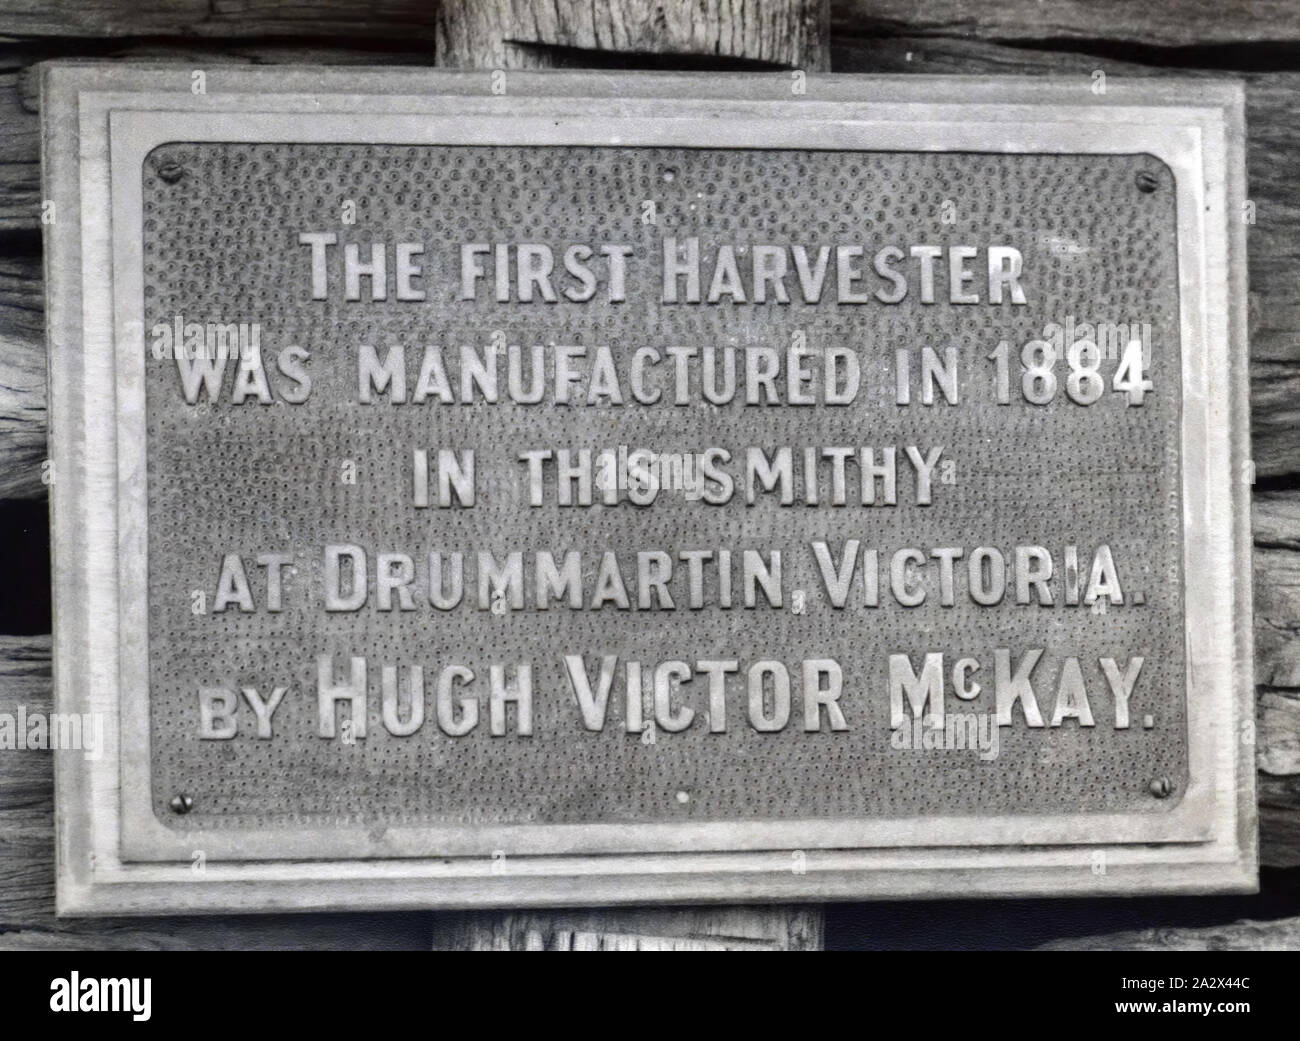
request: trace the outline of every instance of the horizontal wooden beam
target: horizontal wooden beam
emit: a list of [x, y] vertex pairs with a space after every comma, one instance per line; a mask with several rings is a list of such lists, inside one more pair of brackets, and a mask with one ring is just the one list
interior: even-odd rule
[[1211, 0], [1163, 0], [1159, 3], [1136, 3], [1131, 0], [1010, 0], [992, 4], [979, 0], [832, 0], [832, 31], [845, 35], [895, 34], [956, 36], [994, 41], [1035, 42], [1058, 47], [1064, 41], [1103, 41], [1110, 47], [1125, 43], [1162, 47], [1201, 47], [1207, 45], [1294, 41], [1300, 39], [1300, 22], [1289, 0], [1241, 0], [1228, 4]]
[[439, 3], [435, 0], [322, 0], [293, 4], [277, 0], [43, 0], [17, 0], [0, 12], [0, 36], [18, 40], [51, 37], [80, 38], [111, 38], [157, 36], [196, 38], [306, 37], [321, 40], [337, 40], [345, 45], [358, 40], [426, 40], [432, 49]]
[[[1300, 917], [1267, 921], [1243, 921], [1207, 927], [1155, 928], [1057, 940], [1043, 945], [1040, 950], [1177, 951], [1293, 951], [1300, 948]], [[1242, 1000], [1249, 1000], [1249, 991], [1242, 991]]]

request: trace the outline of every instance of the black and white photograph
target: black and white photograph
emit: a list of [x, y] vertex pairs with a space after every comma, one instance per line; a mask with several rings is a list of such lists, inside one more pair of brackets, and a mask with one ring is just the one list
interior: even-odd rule
[[972, 970], [993, 951], [1033, 990], [1070, 976], [1079, 1025], [1157, 1018], [1249, 1019], [1286, 995], [1252, 954], [1300, 947], [1300, 3], [1196, 0], [727, 0], [404, 0], [291, 4], [273, 0], [0, 0], [0, 512], [7, 562], [0, 618], [0, 949], [26, 982], [12, 991], [40, 1017], [175, 1024], [196, 979], [247, 970], [158, 952], [272, 952], [287, 981], [304, 952], [333, 952], [350, 974], [419, 972], [376, 951], [724, 951], [929, 952], [879, 982]]

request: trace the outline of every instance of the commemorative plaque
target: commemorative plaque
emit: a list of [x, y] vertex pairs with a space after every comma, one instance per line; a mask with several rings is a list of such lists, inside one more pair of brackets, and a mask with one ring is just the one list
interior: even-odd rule
[[1255, 885], [1240, 95], [1234, 86], [1168, 83], [1090, 91], [1088, 82], [843, 78], [142, 69], [55, 65], [45, 73], [58, 710], [103, 717], [101, 754], [59, 760], [59, 904], [64, 913], [1237, 890]]

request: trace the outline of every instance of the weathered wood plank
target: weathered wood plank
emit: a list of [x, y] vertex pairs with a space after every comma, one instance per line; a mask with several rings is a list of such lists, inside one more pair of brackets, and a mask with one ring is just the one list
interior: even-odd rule
[[0, 230], [19, 228], [36, 229], [40, 227], [39, 107], [29, 98], [23, 82], [31, 80], [31, 74], [21, 67], [0, 69]]
[[434, 926], [434, 950], [586, 951], [591, 950], [820, 950], [823, 945], [823, 915], [820, 907], [625, 909], [606, 911], [551, 911], [536, 913], [483, 913], [441, 916]]
[[46, 422], [45, 407], [46, 355], [43, 343], [38, 338], [8, 336], [0, 333], [0, 460], [0, 499], [25, 499], [42, 497], [46, 492], [42, 467], [47, 453], [45, 431]]
[[568, 4], [545, 0], [515, 0], [511, 3], [485, 3], [480, 0], [443, 0], [438, 17], [437, 62], [440, 66], [491, 68], [533, 68], [550, 66], [549, 56], [538, 48], [576, 49], [616, 54], [688, 55], [718, 59], [734, 59], [816, 71], [827, 68], [829, 29], [829, 0], [699, 0], [693, 3], [652, 0], [612, 0], [599, 4]]
[[1300, 864], [1300, 618], [1300, 491], [1258, 493], [1254, 500], [1256, 677], [1259, 693], [1257, 747], [1260, 770], [1258, 791], [1261, 841], [1261, 863], [1267, 866], [1292, 866]]
[[1258, 492], [1253, 503], [1255, 596], [1256, 683], [1261, 687], [1287, 691], [1300, 698], [1300, 492]]
[[[1252, 423], [1252, 452], [1256, 479], [1287, 478], [1293, 480], [1300, 469], [1300, 362], [1282, 362], [1252, 361], [1250, 372]], [[1252, 356], [1269, 348], [1267, 339], [1260, 335], [1252, 337]], [[1300, 276], [1300, 260], [1290, 269], [1293, 282]], [[1294, 329], [1289, 335], [1291, 345], [1300, 344], [1300, 337]], [[1263, 293], [1252, 293], [1252, 299], [1258, 302]], [[1258, 284], [1252, 273], [1252, 284]], [[1270, 293], [1269, 304], [1274, 296]]]
[[6, 254], [0, 244], [0, 461], [0, 499], [37, 499], [47, 495], [41, 463], [46, 459], [46, 351], [44, 341], [44, 305], [40, 254], [27, 251]]
[[[432, 916], [424, 914], [356, 914], [233, 916], [218, 918], [168, 918], [152, 920], [56, 919], [54, 915], [54, 843], [53, 774], [54, 756], [84, 754], [78, 750], [57, 751], [5, 747], [0, 741], [0, 950], [253, 949], [427, 949]], [[47, 721], [51, 712], [51, 637], [0, 637], [0, 720], [16, 725], [20, 708], [28, 721], [41, 714]]]
[[1288, 777], [1300, 775], [1300, 698], [1289, 696], [1270, 690], [1262, 690], [1258, 699], [1258, 764], [1260, 771], [1271, 776]]
[[[1243, 920], [1230, 924], [1196, 928], [1155, 928], [1104, 935], [1061, 939], [1042, 945], [1039, 950], [1186, 951], [1293, 951], [1300, 947], [1300, 917], [1268, 921]], [[1243, 1000], [1248, 999], [1248, 993], [1243, 992]]]
[[9, 0], [0, 14], [0, 36], [15, 39], [54, 37], [88, 38], [161, 36], [203, 38], [311, 37], [323, 40], [336, 39], [345, 44], [358, 40], [425, 40], [433, 44], [438, 0], [313, 0], [288, 4], [279, 0]]
[[1300, 865], [1300, 776], [1276, 778], [1261, 773], [1258, 782], [1259, 825], [1261, 838], [1260, 851], [1260, 864], [1265, 867], [1295, 867]]
[[1227, 4], [1210, 0], [1166, 0], [1158, 4], [1135, 3], [1129, 0], [1010, 0], [1000, 3], [985, 3], [980, 0], [832, 0], [832, 31], [846, 35], [894, 34], [964, 36], [986, 40], [1036, 42], [1055, 46], [1060, 41], [1102, 41], [1111, 46], [1123, 43], [1169, 47], [1292, 41], [1300, 39], [1300, 16], [1294, 3], [1284, 0], [1249, 0]]

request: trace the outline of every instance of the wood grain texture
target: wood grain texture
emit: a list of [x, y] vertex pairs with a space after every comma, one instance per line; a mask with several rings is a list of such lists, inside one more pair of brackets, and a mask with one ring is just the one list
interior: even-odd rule
[[39, 499], [48, 495], [41, 464], [46, 459], [46, 350], [44, 340], [44, 305], [40, 255], [27, 250], [6, 254], [0, 246], [0, 461], [0, 499]]
[[0, 332], [0, 460], [0, 499], [40, 498], [46, 494], [42, 465], [46, 457], [45, 408], [46, 353], [43, 344], [34, 338], [7, 336]]
[[422, 39], [432, 45], [438, 3], [434, 0], [304, 0], [295, 3], [282, 0], [7, 0], [0, 15], [0, 38], [25, 39], [56, 37], [79, 38], [161, 36], [197, 38], [311, 37], [348, 44], [356, 40], [397, 40]]
[[439, 916], [434, 926], [434, 950], [586, 951], [605, 950], [820, 950], [823, 944], [823, 916], [820, 907], [756, 907], [746, 908], [625, 909], [614, 911], [557, 911], [500, 914], [484, 913]]
[[[1040, 950], [1139, 951], [1293, 951], [1300, 948], [1300, 917], [1268, 921], [1241, 921], [1224, 925], [1194, 928], [1154, 928], [1104, 935], [1062, 939], [1040, 946]], [[1249, 993], [1243, 991], [1242, 1000], [1249, 1000]]]
[[485, 3], [480, 0], [442, 0], [438, 16], [437, 62], [440, 66], [490, 68], [538, 68], [553, 64], [545, 49], [572, 49], [609, 54], [687, 55], [715, 59], [734, 59], [817, 72], [828, 68], [829, 0], [667, 0], [612, 0], [599, 4], [567, 4], [544, 0], [514, 0], [510, 3]]
[[1300, 777], [1273, 778], [1262, 774], [1257, 783], [1257, 794], [1259, 806], [1259, 825], [1261, 838], [1260, 853], [1260, 866], [1292, 868], [1300, 865]]
[[1274, 689], [1300, 698], [1300, 491], [1256, 493], [1253, 505], [1253, 524], [1255, 547], [1255, 604], [1256, 682], [1263, 689]]
[[1282, 867], [1300, 865], [1300, 491], [1258, 493], [1254, 500], [1256, 678], [1259, 700], [1257, 727], [1261, 845], [1261, 865]]
[[1163, 0], [1159, 3], [1139, 3], [1128, 0], [1011, 0], [991, 4], [980, 0], [832, 0], [833, 31], [844, 35], [896, 33], [973, 37], [979, 39], [1007, 41], [1037, 41], [1059, 47], [1061, 41], [1102, 41], [1111, 46], [1120, 43], [1165, 47], [1179, 47], [1289, 41], [1300, 39], [1300, 16], [1291, 0], [1246, 0], [1227, 4], [1216, 0]]

